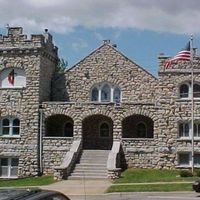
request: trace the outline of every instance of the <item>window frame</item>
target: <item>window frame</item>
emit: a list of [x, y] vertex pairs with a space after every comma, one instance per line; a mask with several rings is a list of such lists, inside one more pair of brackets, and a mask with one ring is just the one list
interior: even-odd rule
[[[147, 138], [147, 124], [145, 122], [141, 121], [140, 121], [136, 124], [137, 138]], [[140, 124], [144, 125], [145, 129], [145, 136], [143, 137], [137, 137], [139, 136], [138, 131], [138, 125], [140, 125]]]
[[[179, 152], [177, 153], [178, 161], [178, 167], [186, 167], [184, 168], [192, 167], [192, 153], [188, 151], [184, 152]], [[194, 152], [194, 167], [200, 168], [200, 152]], [[183, 162], [181, 165], [180, 160], [180, 156], [183, 155], [187, 155], [188, 157], [188, 162], [184, 164]], [[195, 164], [195, 156], [199, 156], [199, 165], [198, 162]]]
[[[90, 100], [91, 102], [104, 103], [110, 103], [108, 102], [115, 103], [120, 103], [122, 98], [122, 92], [119, 86], [115, 85], [113, 85], [107, 82], [102, 82], [104, 83], [101, 83], [93, 85], [93, 86], [90, 91]], [[102, 99], [102, 93], [105, 86], [108, 86], [109, 87], [109, 91], [108, 98], [107, 100]], [[117, 102], [114, 97], [114, 93], [116, 89], [118, 89], [120, 93], [119, 99]], [[93, 92], [96, 88], [98, 91], [98, 98], [97, 100], [93, 100]]]
[[[100, 122], [99, 129], [99, 134], [100, 138], [109, 138], [110, 136], [110, 124], [108, 122], [104, 121], [101, 123]], [[108, 135], [106, 136], [102, 136], [101, 131], [102, 130], [101, 127], [103, 124], [106, 124], [108, 128]]]
[[[192, 98], [192, 89], [191, 84], [188, 80], [188, 82], [184, 82], [179, 85], [179, 98], [183, 100], [185, 100], [183, 99], [187, 100]], [[181, 95], [181, 91], [180, 90], [183, 85], [186, 85], [188, 88], [188, 96], [186, 97], [182, 97]], [[199, 90], [200, 88], [200, 83], [196, 82], [194, 82], [193, 87], [193, 98], [196, 99], [200, 99], [200, 96], [199, 94], [199, 97], [195, 97], [194, 89], [195, 85], [199, 86]], [[195, 92], [200, 94], [200, 92], [200, 91], [198, 92], [199, 91]]]
[[[19, 159], [19, 157], [0, 157], [0, 171], [2, 171], [2, 168], [7, 169], [7, 174], [6, 176], [1, 173], [0, 174], [0, 178], [17, 178], [18, 176]], [[7, 165], [2, 165], [1, 161], [3, 160], [1, 159], [7, 159]], [[13, 165], [12, 162], [14, 159], [17, 159], [17, 165]], [[12, 175], [12, 169], [16, 169], [16, 173], [17, 171], [16, 175]]]
[[[20, 137], [21, 127], [20, 119], [16, 117], [12, 117], [6, 116], [8, 117], [3, 117], [1, 120], [0, 126], [1, 124], [0, 136], [3, 137]], [[9, 121], [9, 125], [5, 126], [3, 125], [3, 121], [7, 119]], [[14, 120], [17, 120], [15, 119], [19, 120], [19, 125], [17, 126], [18, 125], [13, 125]], [[4, 128], [8, 128], [9, 129], [9, 133], [8, 134], [4, 134]], [[18, 130], [18, 134], [14, 134], [14, 129], [17, 128], [18, 128], [19, 132]]]

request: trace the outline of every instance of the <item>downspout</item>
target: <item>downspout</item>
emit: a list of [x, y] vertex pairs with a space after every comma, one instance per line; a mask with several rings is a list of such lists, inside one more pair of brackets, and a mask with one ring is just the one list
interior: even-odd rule
[[38, 145], [39, 149], [39, 175], [41, 176], [43, 173], [43, 166], [42, 151], [43, 150], [42, 147], [43, 147], [42, 144], [42, 132], [43, 116], [43, 112], [41, 104], [39, 107], [39, 139], [38, 137], [39, 141], [39, 145], [38, 143], [39, 147]]

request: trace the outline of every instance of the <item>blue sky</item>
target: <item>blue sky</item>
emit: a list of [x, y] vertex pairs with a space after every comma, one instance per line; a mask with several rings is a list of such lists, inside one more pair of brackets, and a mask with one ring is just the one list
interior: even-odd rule
[[59, 49], [59, 56], [68, 61], [69, 67], [72, 66], [102, 44], [102, 40], [109, 39], [111, 43], [117, 45], [117, 49], [149, 72], [156, 76], [157, 74], [157, 58], [160, 53], [164, 53], [165, 55], [174, 56], [180, 49], [184, 47], [190, 38], [190, 34], [194, 34], [194, 46], [199, 48], [200, 44], [200, 39], [199, 35], [200, 31], [200, 0], [137, 0], [45, 0], [0, 0], [0, 33], [5, 33], [7, 23], [11, 26], [22, 26], [27, 34], [35, 33], [39, 34], [43, 33], [45, 28], [48, 28], [50, 33], [53, 35], [55, 44]]

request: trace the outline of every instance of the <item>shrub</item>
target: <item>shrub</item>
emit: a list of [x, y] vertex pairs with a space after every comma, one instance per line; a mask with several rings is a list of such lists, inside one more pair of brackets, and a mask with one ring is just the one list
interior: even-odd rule
[[180, 176], [183, 177], [192, 177], [193, 175], [191, 171], [187, 170], [181, 170], [180, 172]]
[[195, 175], [199, 177], [200, 177], [200, 169], [195, 169]]

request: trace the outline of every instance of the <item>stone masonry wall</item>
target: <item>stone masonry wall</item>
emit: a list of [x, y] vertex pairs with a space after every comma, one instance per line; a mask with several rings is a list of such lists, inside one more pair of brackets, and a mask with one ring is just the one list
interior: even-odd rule
[[[73, 102], [86, 102], [90, 101], [90, 91], [93, 85], [99, 83], [104, 82], [108, 82], [115, 85], [119, 86], [122, 92], [122, 102], [134, 102], [145, 103], [154, 102], [157, 89], [157, 79], [124, 56], [109, 44], [105, 43], [76, 65], [70, 69], [65, 72], [65, 87], [54, 86], [57, 88], [63, 89], [66, 91], [60, 91], [59, 89], [59, 94], [55, 93], [54, 95], [55, 97], [61, 93], [64, 95], [68, 96], [68, 101]], [[60, 80], [58, 80], [58, 85], [60, 84]]]
[[[39, 118], [38, 111], [40, 98], [43, 99], [40, 95], [40, 78], [41, 56], [45, 48], [45, 37], [42, 35], [32, 35], [30, 40], [28, 40], [26, 35], [23, 35], [22, 27], [8, 28], [8, 35], [0, 37], [0, 73], [6, 68], [19, 68], [25, 70], [26, 80], [26, 88], [0, 88], [0, 105], [1, 117], [16, 116], [20, 121], [20, 136], [0, 136], [0, 157], [19, 157], [18, 176], [20, 177], [37, 175], [39, 170], [38, 165], [38, 146]], [[47, 65], [43, 67], [48, 67]]]

